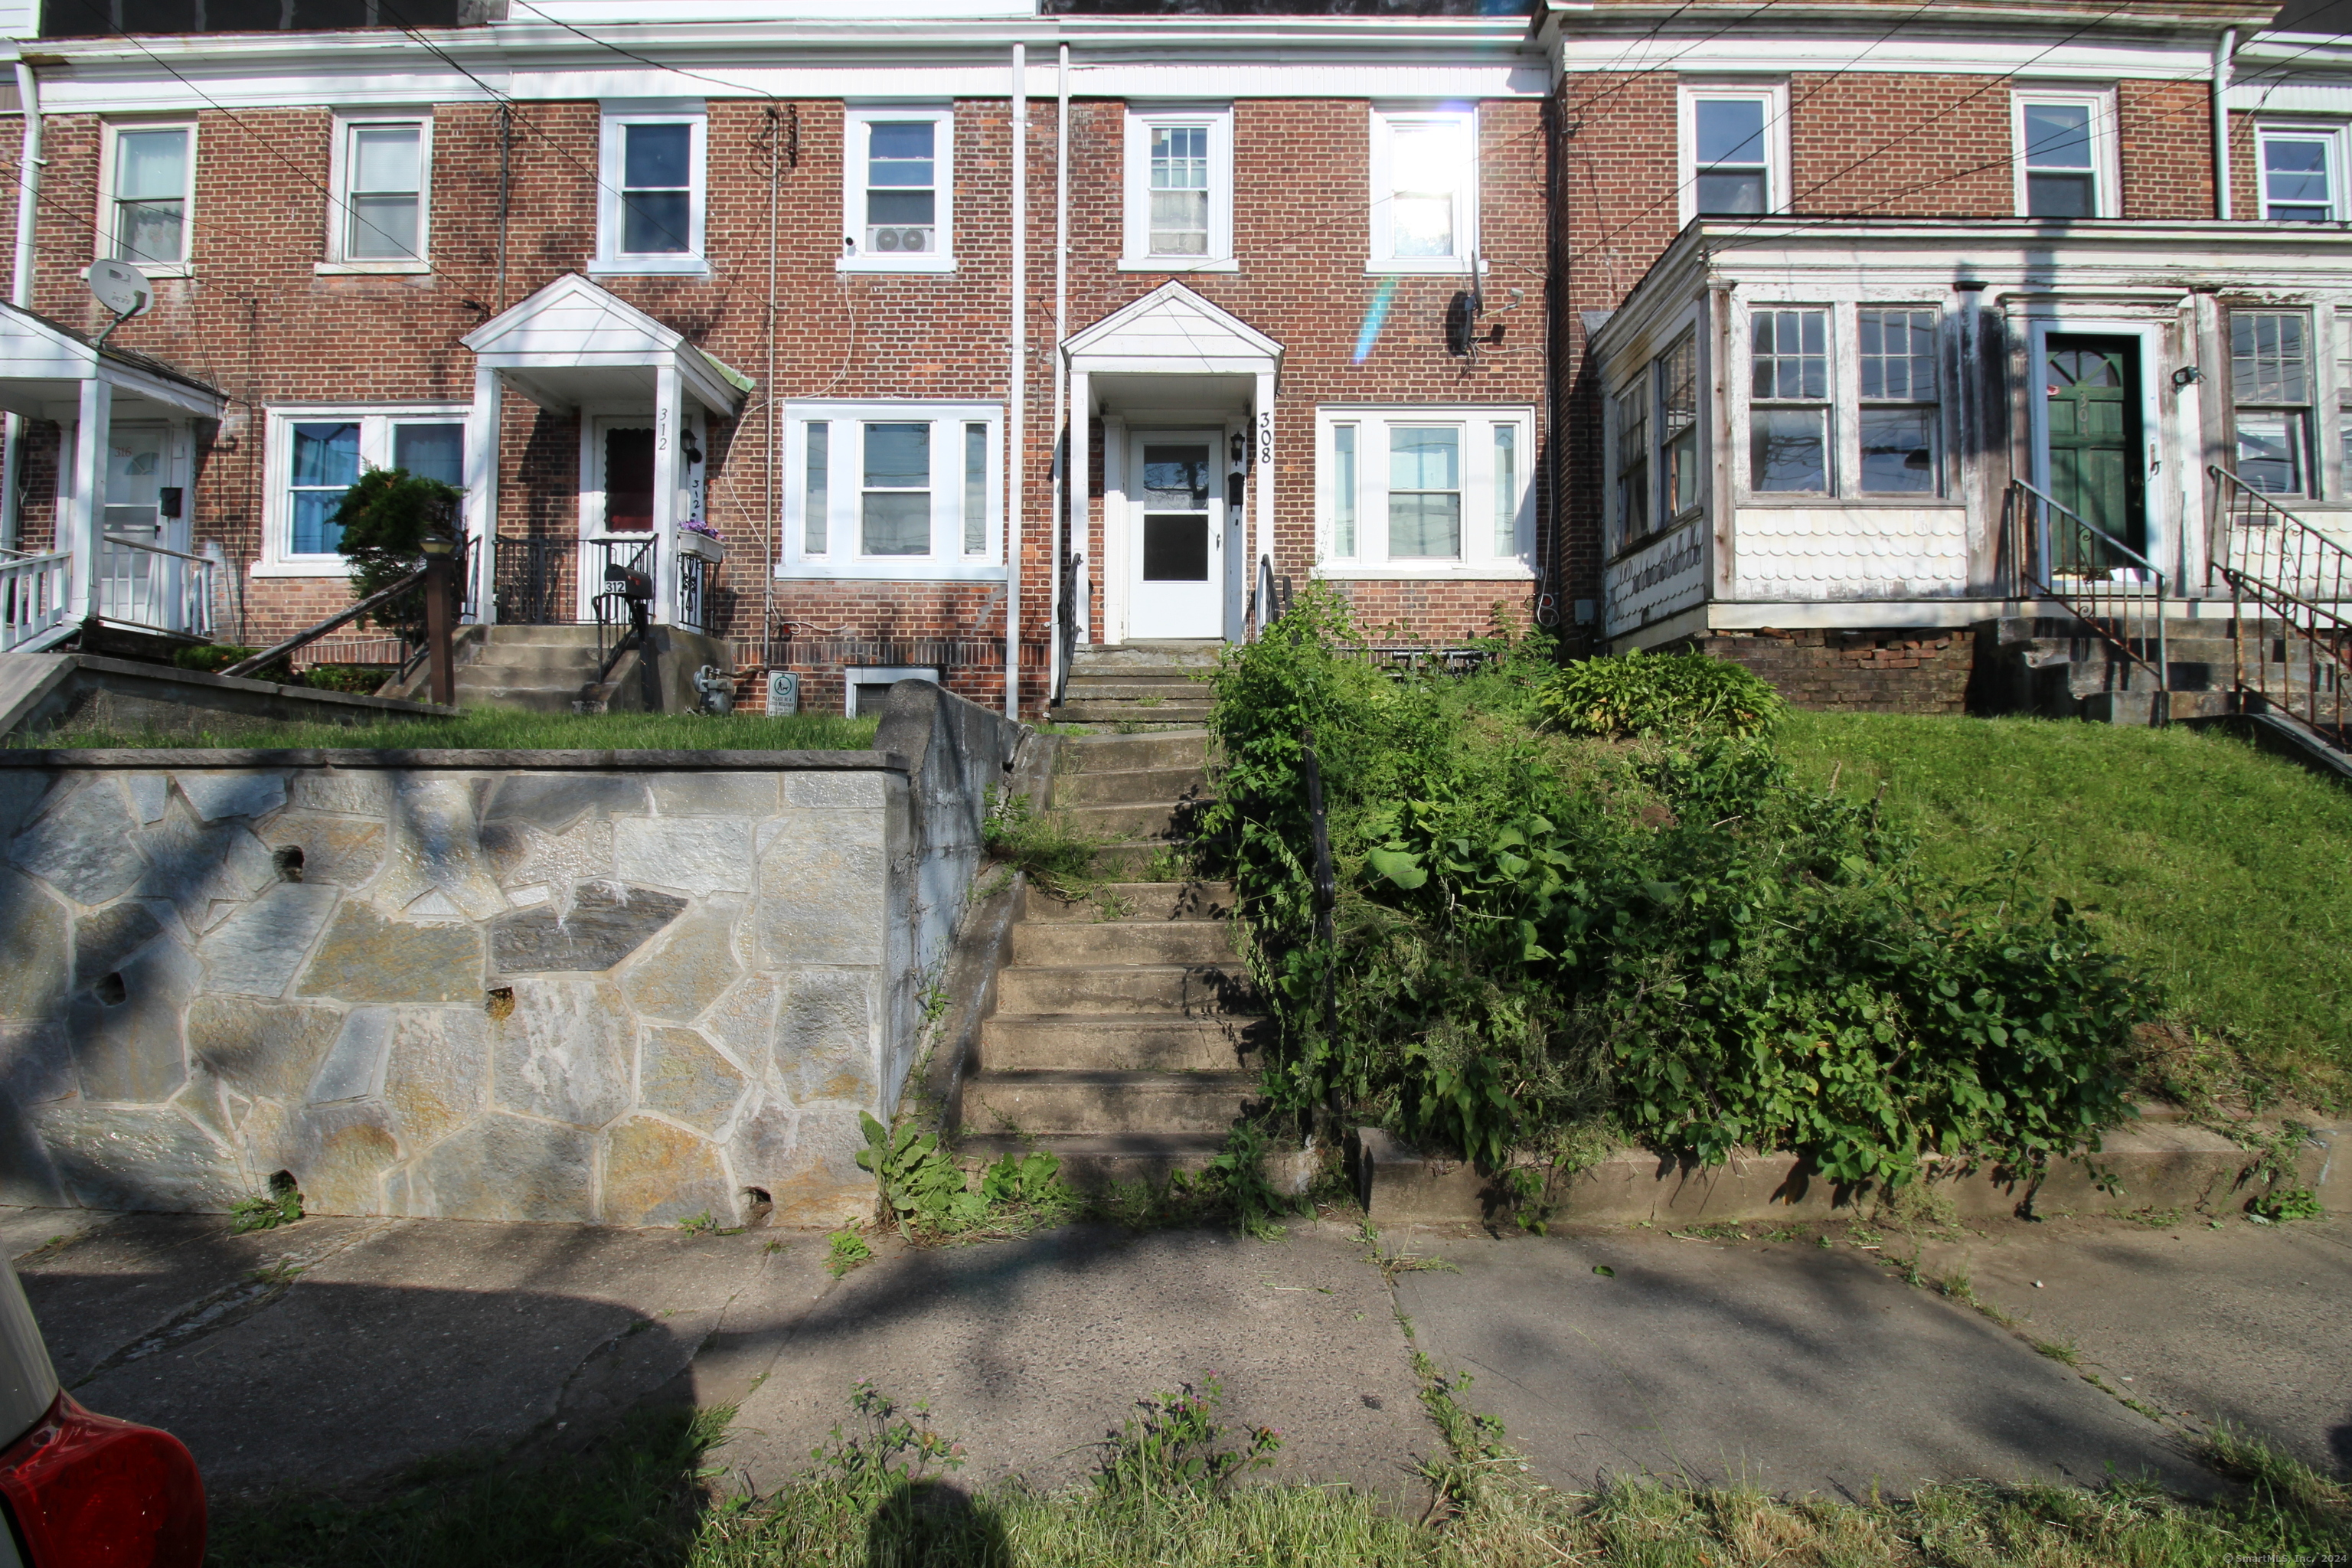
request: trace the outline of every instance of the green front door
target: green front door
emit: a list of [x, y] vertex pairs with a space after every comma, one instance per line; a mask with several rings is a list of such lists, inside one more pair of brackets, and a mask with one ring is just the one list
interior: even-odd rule
[[[2139, 456], [2141, 443], [2138, 342], [2131, 338], [2051, 333], [2045, 353], [2049, 491], [2053, 499], [2108, 537], [2144, 556], [2147, 552], [2144, 485]], [[2094, 534], [2058, 515], [2051, 520], [2052, 566], [2062, 574], [2099, 573], [2127, 563]]]

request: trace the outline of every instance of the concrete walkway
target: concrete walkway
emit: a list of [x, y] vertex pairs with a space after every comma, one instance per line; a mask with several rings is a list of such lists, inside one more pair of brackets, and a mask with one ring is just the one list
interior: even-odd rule
[[[1136, 1396], [1219, 1371], [1228, 1386], [1227, 1419], [1283, 1431], [1282, 1475], [1417, 1495], [1411, 1467], [1437, 1446], [1418, 1403], [1412, 1349], [1476, 1377], [1469, 1403], [1500, 1417], [1541, 1476], [1563, 1487], [1641, 1469], [1847, 1495], [1965, 1475], [2096, 1481], [2110, 1472], [2148, 1475], [2186, 1492], [2211, 1488], [2179, 1423], [2158, 1425], [1964, 1305], [1907, 1285], [1851, 1244], [1695, 1241], [1642, 1230], [1542, 1239], [1392, 1233], [1382, 1246], [1441, 1256], [1459, 1271], [1397, 1272], [1393, 1289], [1346, 1224], [1300, 1224], [1274, 1246], [1211, 1232], [1076, 1226], [1017, 1241], [913, 1251], [885, 1241], [876, 1260], [836, 1282], [824, 1271], [824, 1238], [793, 1231], [692, 1237], [672, 1231], [322, 1218], [237, 1238], [216, 1217], [0, 1211], [0, 1226], [68, 1384], [90, 1407], [168, 1426], [190, 1443], [216, 1494], [262, 1492], [293, 1481], [349, 1487], [447, 1450], [582, 1439], [648, 1397], [740, 1405], [729, 1467], [767, 1486], [802, 1468], [862, 1377], [907, 1400], [924, 1399], [971, 1453], [967, 1480], [1077, 1479]], [[2112, 1222], [1990, 1227], [1927, 1245], [1924, 1269], [1972, 1267], [1976, 1288], [2029, 1320], [2032, 1336], [2072, 1339], [2114, 1389], [2141, 1388], [2161, 1410], [2242, 1420], [2339, 1472], [2352, 1435], [2352, 1228], [2339, 1221], [2263, 1230], [2239, 1223], [2152, 1232]]]

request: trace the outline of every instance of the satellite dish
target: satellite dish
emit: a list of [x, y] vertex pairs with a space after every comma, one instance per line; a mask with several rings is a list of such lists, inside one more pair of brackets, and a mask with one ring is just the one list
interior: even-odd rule
[[112, 259], [95, 260], [88, 270], [87, 283], [94, 298], [120, 319], [144, 313], [153, 305], [152, 285], [142, 270], [131, 263]]

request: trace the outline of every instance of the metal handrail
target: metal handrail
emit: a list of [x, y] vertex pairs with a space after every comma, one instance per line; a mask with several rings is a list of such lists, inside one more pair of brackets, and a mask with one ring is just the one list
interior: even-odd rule
[[1287, 594], [1278, 596], [1271, 555], [1262, 555], [1256, 568], [1248, 619], [1248, 640], [1258, 640], [1269, 626], [1287, 609]]
[[[220, 671], [225, 676], [244, 678], [357, 618], [420, 584], [426, 574], [422, 567], [389, 586], [350, 605], [291, 637]], [[463, 548], [461, 543], [459, 558], [462, 572]]]
[[[2296, 716], [2339, 751], [2352, 742], [2345, 713], [2346, 686], [2352, 681], [2352, 620], [2345, 613], [2352, 595], [2352, 552], [2226, 469], [2211, 464], [2212, 513], [2218, 523], [2214, 566], [2232, 591], [2233, 679], [2241, 697]], [[2258, 645], [2250, 671], [2246, 645], [2251, 632]], [[2296, 663], [2303, 665], [2301, 701], [2296, 701]], [[2257, 612], [2251, 626], [2243, 611], [2250, 601]], [[2327, 718], [2322, 718], [2322, 692], [2327, 694]], [[2274, 626], [2278, 658], [2272, 660]]]
[[[2126, 659], [2127, 665], [2146, 671], [2155, 681], [2152, 721], [2168, 723], [2170, 707], [2168, 641], [2165, 615], [2169, 591], [2168, 575], [2149, 559], [2027, 481], [2012, 479], [2004, 501], [2004, 527], [2013, 597], [2055, 600]], [[2147, 658], [2145, 634], [2135, 643], [2131, 621], [2153, 617], [2155, 628], [2155, 658]], [[2064, 537], [2071, 549], [2065, 561], [2056, 561], [2053, 536]], [[2063, 536], [2053, 525], [2053, 514], [2076, 531]], [[2117, 572], [2139, 573], [2143, 582], [2118, 581]]]
[[1058, 665], [1051, 703], [1058, 707], [1064, 700], [1077, 644], [1078, 626], [1078, 604], [1087, 584], [1084, 574], [1085, 554], [1073, 552], [1064, 563], [1056, 628], [1060, 646]]

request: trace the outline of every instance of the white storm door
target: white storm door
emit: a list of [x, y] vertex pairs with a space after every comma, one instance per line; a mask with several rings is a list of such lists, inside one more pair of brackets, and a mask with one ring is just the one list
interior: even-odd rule
[[1222, 438], [1211, 434], [1146, 434], [1135, 437], [1130, 496], [1131, 521], [1129, 637], [1133, 640], [1221, 638], [1223, 635], [1224, 520], [1216, 459]]
[[162, 490], [172, 480], [170, 432], [164, 424], [115, 423], [110, 432], [103, 513], [107, 541], [102, 548], [100, 578], [100, 615], [108, 619], [175, 631], [170, 617], [177, 562], [136, 547], [184, 548], [162, 514]]

